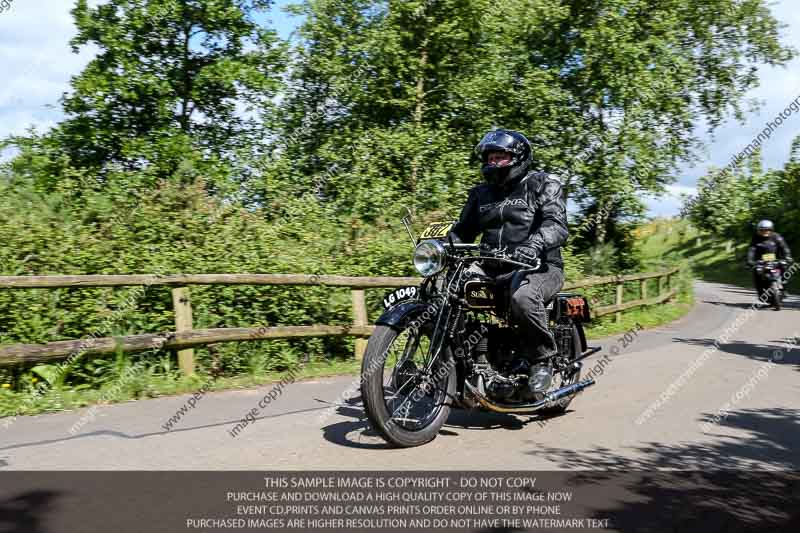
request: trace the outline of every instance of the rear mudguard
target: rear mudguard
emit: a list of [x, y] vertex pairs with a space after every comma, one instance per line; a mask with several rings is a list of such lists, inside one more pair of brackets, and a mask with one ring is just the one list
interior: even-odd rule
[[585, 352], [588, 348], [588, 344], [584, 329], [582, 323], [578, 322], [574, 322], [575, 326], [577, 327], [580, 341], [581, 345], [581, 352]]
[[412, 322], [422, 316], [427, 312], [431, 318], [435, 316], [439, 309], [436, 305], [416, 300], [399, 303], [387, 309], [376, 322], [376, 325], [381, 325], [388, 326], [397, 330], [403, 330]]

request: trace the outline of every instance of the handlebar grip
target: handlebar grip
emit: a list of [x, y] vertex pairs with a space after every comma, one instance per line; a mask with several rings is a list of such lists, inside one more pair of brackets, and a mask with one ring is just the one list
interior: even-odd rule
[[535, 264], [529, 264], [516, 261], [509, 259], [502, 259], [503, 261], [526, 268], [530, 269], [537, 270], [541, 268], [542, 262], [540, 258], [537, 258]]

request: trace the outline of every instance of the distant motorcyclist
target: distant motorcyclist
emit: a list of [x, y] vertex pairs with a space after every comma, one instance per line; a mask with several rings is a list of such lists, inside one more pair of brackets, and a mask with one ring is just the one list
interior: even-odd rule
[[[788, 264], [793, 262], [791, 252], [783, 237], [775, 231], [774, 223], [769, 220], [761, 220], [757, 226], [756, 232], [753, 236], [751, 242], [747, 255], [747, 265], [751, 268], [755, 267], [757, 263], [766, 259], [777, 261], [784, 261]], [[760, 299], [768, 287], [763, 278], [754, 271], [754, 283]]]

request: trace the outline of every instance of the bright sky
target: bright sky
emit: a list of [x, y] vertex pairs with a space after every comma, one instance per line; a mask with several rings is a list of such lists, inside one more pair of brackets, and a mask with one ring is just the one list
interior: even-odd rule
[[[75, 32], [69, 12], [75, 2], [68, 0], [13, 0], [10, 9], [0, 14], [0, 71], [2, 78], [0, 89], [0, 139], [12, 134], [20, 134], [33, 125], [40, 131], [53, 126], [61, 117], [57, 104], [62, 93], [67, 90], [70, 77], [80, 72], [94, 52], [86, 50], [74, 55], [67, 44]], [[706, 139], [708, 145], [699, 166], [682, 168], [679, 182], [670, 187], [670, 195], [647, 201], [651, 215], [675, 215], [680, 205], [677, 195], [684, 192], [692, 193], [698, 177], [710, 166], [724, 167], [764, 129], [767, 120], [773, 120], [789, 103], [800, 95], [800, 58], [785, 68], [761, 68], [760, 73], [761, 85], [748, 96], [763, 102], [759, 113], [747, 115], [744, 125], [731, 120], [716, 131], [715, 139]], [[780, 167], [787, 161], [792, 139], [800, 134], [800, 113], [786, 120], [763, 147], [765, 167]], [[800, 12], [797, 8], [797, 0], [776, 0], [773, 7], [776, 16], [788, 25], [784, 32], [784, 41], [800, 49]], [[290, 34], [298, 20], [276, 9], [268, 17], [284, 39]], [[279, 0], [277, 5], [284, 5], [291, 0]]]

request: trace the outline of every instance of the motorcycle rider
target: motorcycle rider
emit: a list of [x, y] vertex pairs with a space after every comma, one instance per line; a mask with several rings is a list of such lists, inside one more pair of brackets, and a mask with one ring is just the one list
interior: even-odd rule
[[526, 346], [533, 347], [527, 358], [531, 364], [529, 386], [533, 392], [543, 392], [549, 387], [552, 379], [551, 357], [557, 353], [556, 341], [549, 329], [545, 305], [562, 287], [564, 282], [563, 261], [560, 248], [568, 238], [566, 211], [560, 179], [543, 171], [532, 171], [532, 150], [530, 142], [522, 133], [513, 130], [497, 129], [486, 134], [474, 149], [482, 163], [481, 173], [486, 182], [471, 189], [458, 221], [453, 227], [450, 234], [454, 242], [474, 242], [478, 234], [482, 234], [481, 244], [487, 247], [505, 249], [513, 260], [532, 265], [538, 257], [542, 260], [541, 266], [536, 272], [515, 267], [510, 273], [486, 266], [489, 275], [504, 277], [510, 284], [510, 309], [512, 316], [526, 337]]
[[[793, 261], [790, 250], [783, 237], [775, 231], [773, 222], [769, 220], [762, 220], [758, 223], [756, 233], [753, 235], [747, 255], [747, 265], [752, 269], [758, 261], [761, 261], [765, 254], [775, 254], [777, 260], [783, 260], [790, 264]], [[753, 273], [755, 286], [760, 300], [767, 289], [765, 282], [754, 270]]]

